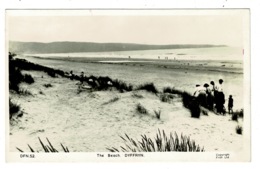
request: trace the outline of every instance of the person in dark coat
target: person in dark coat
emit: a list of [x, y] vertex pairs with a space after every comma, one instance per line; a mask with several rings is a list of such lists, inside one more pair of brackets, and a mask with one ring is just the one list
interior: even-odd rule
[[213, 110], [213, 97], [211, 89], [210, 89], [208, 84], [206, 82], [204, 85], [205, 89], [206, 88], [207, 102], [207, 107], [209, 110]]
[[228, 108], [229, 114], [233, 113], [233, 99], [231, 94], [229, 97], [228, 104]]
[[217, 91], [216, 106], [218, 114], [219, 113], [224, 115], [225, 113], [224, 109], [225, 97], [223, 90], [223, 86], [222, 85], [224, 81], [221, 79], [219, 81], [219, 85], [216, 87]]
[[80, 79], [81, 84], [83, 84], [84, 78], [84, 72], [81, 72]]

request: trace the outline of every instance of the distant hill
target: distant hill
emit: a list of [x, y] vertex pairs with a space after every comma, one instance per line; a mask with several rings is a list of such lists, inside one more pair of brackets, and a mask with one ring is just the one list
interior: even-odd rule
[[58, 53], [67, 53], [100, 52], [122, 51], [144, 50], [166, 49], [194, 48], [199, 48], [220, 47], [224, 45], [193, 45], [189, 44], [185, 45], [148, 45], [144, 44], [122, 43], [103, 43], [81, 42], [53, 42], [49, 43], [29, 42], [22, 42], [10, 41], [9, 44], [9, 51], [12, 52], [19, 54], [25, 53], [30, 54], [37, 54]]

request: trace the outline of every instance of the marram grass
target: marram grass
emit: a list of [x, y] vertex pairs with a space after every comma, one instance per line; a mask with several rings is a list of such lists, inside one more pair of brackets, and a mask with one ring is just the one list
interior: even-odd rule
[[111, 147], [113, 148], [108, 148], [106, 149], [112, 152], [168, 152], [172, 151], [177, 152], [204, 152], [204, 148], [202, 148], [194, 142], [196, 141], [191, 140], [189, 136], [185, 136], [181, 135], [180, 138], [175, 131], [174, 137], [172, 133], [168, 136], [165, 133], [163, 129], [162, 132], [158, 129], [158, 133], [157, 133], [155, 138], [154, 139], [150, 138], [145, 135], [145, 134], [140, 136], [143, 138], [139, 141], [140, 140], [135, 140], [131, 138], [126, 134], [125, 133], [125, 137], [121, 136], [120, 135], [121, 138], [124, 142], [124, 146], [120, 146], [119, 148]]
[[[43, 150], [43, 152], [50, 153], [57, 153], [58, 151], [51, 143], [47, 137], [46, 139], [48, 143], [48, 144], [45, 145], [39, 137], [38, 138]], [[69, 152], [69, 149], [66, 147], [61, 143], [61, 146], [64, 152], [67, 153]], [[38, 151], [37, 151], [34, 149], [28, 144], [28, 146], [31, 152], [40, 152]], [[17, 150], [19, 150], [20, 152], [24, 152], [24, 151], [17, 147], [16, 146]]]

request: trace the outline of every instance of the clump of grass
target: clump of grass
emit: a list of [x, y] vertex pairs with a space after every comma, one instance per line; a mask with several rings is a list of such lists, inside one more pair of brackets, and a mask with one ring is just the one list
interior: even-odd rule
[[[38, 138], [40, 143], [42, 147], [44, 152], [48, 153], [53, 152], [51, 153], [56, 153], [59, 151], [55, 148], [54, 148], [50, 141], [49, 141], [47, 137], [46, 139], [48, 143], [48, 144], [45, 145], [41, 140], [38, 136]], [[66, 147], [61, 143], [60, 143], [62, 148], [65, 153], [68, 153], [69, 151], [70, 150]], [[38, 152], [40, 151], [35, 151], [28, 143], [28, 146], [31, 152]], [[20, 152], [24, 152], [24, 151], [17, 147], [16, 146], [17, 150], [19, 150]]]
[[17, 104], [11, 101], [13, 100], [9, 99], [9, 113], [10, 117], [9, 115], [10, 119], [11, 119], [14, 114], [18, 113], [21, 109], [20, 105]]
[[116, 97], [115, 97], [108, 101], [102, 104], [104, 105], [116, 102], [117, 101], [120, 99], [117, 95]]
[[50, 84], [44, 84], [43, 86], [47, 88], [52, 87], [52, 84], [48, 83]]
[[174, 88], [175, 87], [172, 88], [170, 87], [166, 87], [163, 89], [163, 93], [168, 93], [182, 95], [183, 93], [183, 92]]
[[138, 103], [136, 107], [136, 111], [141, 114], [148, 114], [148, 110], [143, 106], [139, 103]]
[[42, 92], [40, 89], [39, 94], [44, 95], [43, 90]]
[[50, 70], [45, 72], [50, 76], [54, 78], [56, 77], [56, 73], [53, 71]]
[[243, 130], [242, 126], [238, 125], [236, 128], [236, 132], [237, 134], [241, 134], [242, 135]]
[[238, 113], [233, 113], [231, 117], [232, 120], [234, 121], [238, 121]]
[[155, 94], [159, 93], [158, 92], [158, 90], [153, 83], [148, 83], [138, 86], [136, 90], [145, 90], [149, 92], [151, 92]]
[[133, 90], [133, 86], [131, 84], [127, 84], [124, 82], [117, 79], [112, 81], [113, 85], [113, 87], [114, 87], [121, 92], [128, 91], [132, 91]]
[[166, 93], [162, 93], [160, 96], [160, 100], [163, 102], [165, 102], [169, 103], [173, 100], [171, 99], [174, 99], [174, 95]]
[[154, 110], [155, 115], [157, 119], [160, 119], [161, 114], [161, 110]]
[[245, 117], [244, 116], [244, 112], [242, 108], [238, 113], [238, 116], [241, 118]]
[[29, 74], [25, 74], [24, 77], [24, 82], [29, 83], [27, 84], [31, 84], [35, 82], [34, 81], [33, 77]]
[[133, 92], [132, 97], [136, 98], [140, 98], [138, 99], [143, 98], [145, 97], [141, 95], [136, 93], [134, 93]]
[[189, 136], [185, 136], [181, 135], [180, 139], [175, 131], [174, 137], [172, 133], [168, 136], [165, 133], [163, 129], [162, 131], [162, 135], [160, 130], [158, 128], [158, 132], [155, 137], [154, 140], [150, 138], [145, 135], [145, 134], [140, 136], [143, 138], [139, 141], [140, 140], [135, 140], [131, 138], [126, 134], [125, 133], [125, 137], [121, 136], [120, 136], [122, 140], [123, 140], [125, 144], [124, 148], [122, 145], [120, 148], [111, 147], [113, 148], [107, 148], [109, 151], [114, 152], [168, 152], [172, 151], [179, 152], [204, 152], [204, 148], [202, 148], [198, 145], [196, 145], [195, 141], [191, 140]]
[[231, 119], [234, 121], [238, 121], [238, 118], [243, 118], [244, 117], [244, 113], [242, 108], [240, 111], [236, 111], [232, 114]]
[[21, 88], [20, 88], [18, 92], [18, 94], [26, 96], [31, 96], [32, 94], [29, 90]]

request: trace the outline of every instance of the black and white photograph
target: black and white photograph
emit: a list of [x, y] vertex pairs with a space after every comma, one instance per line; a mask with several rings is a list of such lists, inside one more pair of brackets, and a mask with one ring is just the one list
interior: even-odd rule
[[[6, 97], [8, 104], [6, 115], [6, 149], [8, 161], [35, 160], [40, 156], [55, 152], [57, 156], [67, 155], [88, 157], [93, 160], [118, 161], [144, 160], [173, 161], [231, 161], [246, 162], [250, 160], [251, 145], [250, 120], [250, 58], [249, 27], [250, 13], [249, 9], [160, 10], [100, 10], [13, 10], [6, 10], [6, 30], [7, 86]], [[85, 157], [78, 161], [88, 161]]]

